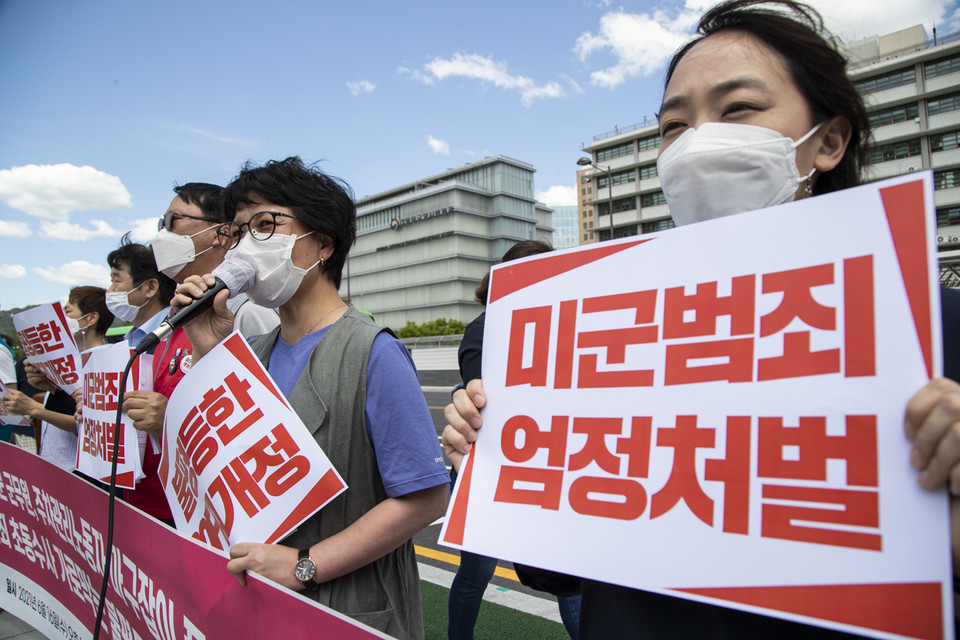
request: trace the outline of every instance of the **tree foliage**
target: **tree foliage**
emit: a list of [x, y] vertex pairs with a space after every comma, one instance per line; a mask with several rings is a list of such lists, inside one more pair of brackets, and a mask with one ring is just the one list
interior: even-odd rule
[[432, 321], [420, 324], [410, 321], [403, 327], [396, 332], [399, 338], [426, 337], [445, 335], [464, 334], [465, 326], [462, 321], [451, 319], [441, 318]]

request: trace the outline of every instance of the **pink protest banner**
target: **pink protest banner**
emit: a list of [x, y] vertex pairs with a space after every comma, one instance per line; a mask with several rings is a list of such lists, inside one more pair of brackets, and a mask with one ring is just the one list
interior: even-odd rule
[[169, 399], [164, 419], [163, 449], [159, 472], [178, 530], [222, 550], [237, 542], [278, 542], [294, 530], [297, 526], [346, 489], [346, 485], [239, 332], [232, 334], [192, 367]]
[[56, 386], [71, 394], [80, 387], [80, 362], [79, 353], [73, 337], [68, 328], [65, 315], [60, 302], [41, 305], [13, 315], [12, 319], [26, 356], [31, 364], [42, 372]]
[[909, 464], [910, 445], [902, 431], [907, 399], [943, 370], [932, 180], [926, 172], [756, 212], [504, 264], [492, 270], [484, 333], [483, 380], [487, 401], [478, 440], [459, 477], [440, 541], [471, 551], [621, 585], [877, 637], [944, 638], [954, 635], [947, 493], [920, 490]]
[[[197, 640], [223, 638], [327, 637], [348, 640], [387, 637], [349, 618], [249, 573], [244, 587], [227, 570], [225, 556], [174, 531], [124, 503], [116, 503], [110, 585], [100, 637], [106, 639], [156, 638], [163, 640]], [[107, 495], [90, 484], [14, 446], [0, 443], [3, 469], [0, 473], [0, 605], [51, 638], [91, 638], [102, 575], [107, 512]]]
[[[82, 422], [78, 426], [77, 469], [90, 477], [109, 484], [113, 457], [114, 437], [121, 375], [133, 351], [124, 341], [114, 345], [105, 345], [82, 353], [83, 399]], [[145, 435], [141, 435], [133, 426], [133, 421], [125, 414], [121, 414], [120, 442], [117, 457], [117, 487], [133, 489], [136, 482], [143, 478], [142, 464], [143, 446], [150, 446]], [[152, 355], [140, 355], [131, 367], [125, 391], [153, 389]]]
[[[5, 409], [4, 405], [0, 402], [0, 424], [3, 424], [17, 426], [28, 426], [30, 423], [28, 419], [23, 416], [11, 413]], [[9, 394], [9, 389], [0, 380], [0, 399]]]

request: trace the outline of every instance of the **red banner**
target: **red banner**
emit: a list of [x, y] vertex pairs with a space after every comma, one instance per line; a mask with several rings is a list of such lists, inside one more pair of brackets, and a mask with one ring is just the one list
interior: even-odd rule
[[[345, 640], [386, 637], [346, 617], [250, 573], [244, 587], [226, 569], [226, 557], [208, 547], [189, 539], [118, 500], [115, 512], [114, 541], [110, 584], [100, 637], [117, 639], [156, 638], [167, 640], [196, 640], [208, 638], [331, 637]], [[102, 490], [16, 447], [0, 443], [0, 578], [0, 606], [29, 623], [50, 638], [88, 638], [92, 634], [102, 576], [107, 520], [107, 496]]]

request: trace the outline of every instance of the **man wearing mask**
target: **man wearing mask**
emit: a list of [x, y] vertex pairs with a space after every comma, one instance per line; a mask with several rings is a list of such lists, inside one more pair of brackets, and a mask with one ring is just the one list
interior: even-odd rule
[[[134, 327], [127, 334], [127, 341], [131, 347], [137, 346], [147, 334], [157, 329], [169, 312], [168, 305], [176, 286], [175, 282], [158, 270], [151, 249], [145, 245], [132, 242], [125, 236], [119, 248], [108, 254], [107, 261], [111, 270], [111, 284], [106, 294], [106, 304], [111, 313], [121, 320], [133, 323]], [[164, 522], [172, 525], [172, 516], [157, 471], [161, 452], [147, 441], [143, 459], [143, 469], [145, 476], [137, 485], [135, 489], [124, 493], [125, 501]], [[139, 408], [136, 403], [128, 404], [129, 399], [125, 398], [123, 408], [136, 423], [136, 416], [129, 413]]]
[[[174, 188], [176, 195], [158, 222], [158, 232], [150, 244], [158, 270], [179, 284], [189, 276], [209, 273], [222, 263], [226, 252], [217, 240], [217, 228], [230, 221], [224, 214], [221, 186], [205, 183], [188, 183]], [[123, 407], [136, 428], [158, 438], [162, 435], [164, 414], [167, 400], [180, 380], [190, 368], [192, 359], [192, 348], [184, 330], [180, 327], [154, 349], [154, 392], [134, 391], [125, 396]], [[236, 316], [236, 327], [245, 338], [267, 333], [280, 323], [276, 310], [254, 304], [244, 293], [229, 299], [228, 307]]]

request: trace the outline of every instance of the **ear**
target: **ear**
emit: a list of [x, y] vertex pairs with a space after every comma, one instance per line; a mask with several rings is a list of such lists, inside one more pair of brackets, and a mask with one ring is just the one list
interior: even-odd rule
[[95, 327], [99, 321], [99, 312], [95, 311], [88, 314], [88, 325], [84, 328]]
[[319, 234], [320, 242], [320, 248], [319, 257], [323, 258], [325, 261], [330, 259], [334, 252], [334, 246], [333, 239], [329, 236], [325, 234]]
[[159, 282], [157, 278], [151, 278], [144, 282], [142, 289], [145, 295], [150, 299], [157, 295], [159, 290]]
[[818, 173], [822, 174], [831, 171], [842, 161], [852, 136], [852, 126], [846, 117], [837, 115], [825, 122], [818, 132], [820, 143], [814, 162], [814, 166]]

